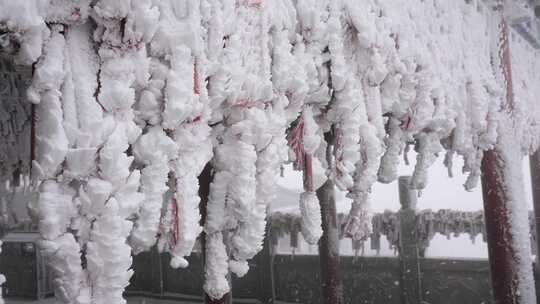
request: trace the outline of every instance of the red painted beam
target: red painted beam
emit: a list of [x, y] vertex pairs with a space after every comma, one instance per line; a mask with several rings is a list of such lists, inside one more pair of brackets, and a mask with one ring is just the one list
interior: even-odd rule
[[521, 303], [518, 294], [519, 271], [518, 264], [513, 246], [514, 235], [510, 228], [509, 207], [510, 202], [507, 195], [505, 186], [506, 178], [503, 173], [505, 164], [497, 151], [492, 150], [484, 153], [482, 164], [482, 182], [485, 220], [492, 286], [494, 299], [496, 304], [517, 304]]
[[[510, 218], [511, 204], [516, 204], [511, 199], [509, 185], [513, 177], [508, 175], [506, 166], [516, 165], [512, 162], [506, 163], [500, 149], [506, 148], [500, 145], [509, 144], [498, 142], [500, 147], [484, 152], [481, 168], [485, 220], [490, 268], [494, 300], [495, 304], [527, 304], [520, 292], [520, 284], [524, 284], [520, 279], [520, 274], [518, 250], [515, 246], [517, 236]], [[505, 86], [505, 99], [501, 107], [502, 115], [506, 115], [511, 118], [514, 107], [514, 99], [508, 25], [504, 15], [505, 7], [505, 2], [500, 0], [497, 12], [500, 16], [500, 22], [498, 27], [499, 37], [497, 48], [493, 57], [499, 65], [494, 67], [495, 71], [499, 71]]]

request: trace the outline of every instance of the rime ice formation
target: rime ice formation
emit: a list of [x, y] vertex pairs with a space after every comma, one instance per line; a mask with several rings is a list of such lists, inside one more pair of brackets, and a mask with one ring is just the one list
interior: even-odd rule
[[[478, 182], [483, 151], [508, 145], [502, 136], [513, 137], [512, 159], [535, 150], [539, 144], [540, 109], [534, 100], [539, 94], [539, 54], [517, 36], [510, 38], [515, 101], [510, 118], [500, 111], [506, 91], [495, 62], [500, 15], [493, 12], [490, 1], [400, 0], [272, 0], [139, 0], [32, 0], [22, 1], [0, 0], [0, 53], [18, 64], [34, 67], [27, 98], [35, 109], [35, 145], [20, 147], [35, 150], [31, 174], [41, 193], [35, 207], [43, 240], [42, 247], [51, 259], [57, 297], [65, 303], [125, 303], [122, 294], [132, 274], [130, 256], [155, 246], [172, 254], [171, 267], [185, 267], [199, 233], [206, 232], [205, 292], [216, 299], [229, 292], [228, 272], [241, 276], [248, 271], [248, 261], [261, 249], [266, 223], [266, 209], [273, 198], [275, 179], [284, 161], [294, 162], [295, 168], [304, 171], [304, 192], [300, 199], [302, 219], [298, 224], [306, 240], [314, 244], [322, 234], [320, 208], [315, 191], [329, 178], [354, 201], [344, 223], [344, 235], [360, 243], [370, 234], [369, 195], [374, 181], [390, 182], [396, 179], [399, 157], [412, 146], [418, 152], [411, 187], [421, 189], [429, 184], [428, 168], [443, 152], [450, 172], [453, 157], [463, 157], [468, 178], [464, 188], [471, 189]], [[17, 151], [26, 121], [8, 118], [4, 106], [0, 108], [1, 140]], [[209, 161], [213, 168], [206, 222], [200, 224], [198, 176]], [[0, 169], [9, 176], [21, 168], [17, 160], [0, 158]], [[511, 216], [517, 223], [523, 215], [517, 202]], [[522, 238], [526, 238], [526, 229], [517, 224]]]
[[[165, 217], [161, 223], [159, 245], [160, 249], [167, 248], [172, 255], [171, 266], [175, 268], [188, 266], [184, 257], [189, 256], [202, 229], [200, 225], [198, 186], [198, 176], [212, 156], [212, 143], [210, 137], [211, 128], [207, 125], [210, 118], [209, 98], [205, 81], [208, 69], [203, 36], [205, 22], [201, 10], [205, 9], [199, 1], [186, 1], [181, 5], [173, 1], [157, 1], [161, 13], [156, 33], [150, 45], [151, 55], [159, 59], [157, 65], [165, 72], [158, 72], [155, 82], [163, 87], [161, 92], [151, 100], [161, 100], [163, 111], [161, 115], [161, 127], [169, 133], [176, 153], [171, 154], [171, 196], [166, 203]], [[155, 209], [157, 219], [160, 209]]]
[[139, 192], [141, 181], [141, 170], [131, 168], [134, 157], [128, 154], [129, 147], [134, 144], [142, 132], [140, 127], [135, 124], [133, 107], [141, 87], [147, 84], [149, 75], [148, 70], [149, 60], [144, 45], [150, 41], [159, 15], [157, 8], [151, 6], [150, 1], [109, 1], [105, 0], [96, 2], [93, 9], [97, 27], [93, 37], [99, 46], [98, 53], [101, 63], [98, 78], [98, 86], [96, 100], [104, 110], [104, 142], [98, 153], [98, 171], [97, 184], [105, 186], [104, 191], [105, 200], [101, 204], [92, 224], [86, 254], [89, 276], [92, 286], [92, 301], [96, 303], [125, 303], [123, 292], [133, 272], [131, 265], [131, 248], [127, 243], [127, 239], [131, 232], [134, 223], [130, 219], [139, 209], [142, 202], [145, 198], [145, 193]]
[[[272, 193], [273, 180], [282, 161], [286, 123], [283, 112], [286, 105], [274, 99], [271, 77], [271, 59], [267, 47], [270, 40], [269, 15], [263, 11], [260, 5], [254, 5], [247, 1], [238, 4], [230, 3], [223, 3], [223, 9], [215, 11], [211, 18], [212, 22], [222, 22], [223, 32], [216, 36], [210, 35], [211, 40], [227, 37], [222, 43], [224, 47], [214, 60], [221, 63], [209, 79], [209, 94], [215, 113], [214, 120], [222, 120], [221, 126], [215, 130], [217, 144], [214, 150], [214, 166], [215, 174], [210, 189], [205, 231], [210, 241], [206, 254], [207, 260], [217, 259], [216, 263], [209, 264], [206, 268], [206, 282], [204, 288], [207, 294], [214, 298], [221, 298], [230, 288], [226, 277], [227, 269], [218, 269], [226, 266], [238, 276], [244, 275], [248, 259], [252, 258], [261, 248], [265, 229], [266, 208]], [[213, 44], [219, 42], [208, 40]], [[245, 31], [248, 27], [253, 30]]]
[[[90, 303], [90, 292], [86, 271], [81, 264], [81, 245], [69, 231], [78, 219], [77, 189], [68, 184], [73, 180], [87, 177], [86, 166], [94, 167], [94, 150], [84, 142], [83, 132], [76, 135], [72, 134], [78, 129], [77, 123], [78, 117], [89, 114], [91, 119], [95, 119], [92, 111], [80, 113], [73, 107], [74, 99], [89, 93], [86, 89], [93, 81], [78, 87], [78, 94], [75, 93], [73, 82], [80, 84], [81, 79], [85, 77], [95, 78], [96, 70], [90, 69], [89, 74], [83, 72], [76, 80], [71, 69], [78, 52], [71, 52], [74, 36], [81, 35], [83, 40], [88, 39], [89, 31], [75, 29], [67, 36], [65, 32], [65, 26], [55, 24], [51, 30], [51, 34], [36, 65], [32, 82], [28, 92], [30, 101], [36, 103], [36, 114], [39, 118], [36, 124], [36, 159], [33, 164], [33, 177], [37, 180], [42, 180], [40, 187], [36, 210], [39, 217], [39, 229], [42, 236], [41, 247], [49, 258], [51, 267], [56, 277], [54, 281], [55, 292], [64, 303]], [[91, 46], [87, 41], [86, 46]]]

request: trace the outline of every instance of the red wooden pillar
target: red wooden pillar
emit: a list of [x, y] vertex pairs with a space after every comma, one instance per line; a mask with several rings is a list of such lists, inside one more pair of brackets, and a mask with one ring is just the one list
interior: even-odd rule
[[220, 299], [213, 299], [206, 294], [205, 295], [204, 303], [207, 304], [231, 304], [232, 302], [232, 294], [233, 293], [229, 292]]
[[[339, 235], [339, 228], [336, 208], [334, 182], [329, 178], [316, 192], [321, 207], [322, 225], [323, 233], [319, 242], [319, 251], [321, 272], [323, 304], [344, 304], [343, 291], [343, 280], [340, 263], [340, 253], [339, 248], [340, 244]], [[328, 145], [326, 153], [327, 164], [331, 164], [333, 159], [332, 151], [332, 145], [334, 141], [334, 137], [331, 132], [325, 133], [325, 139]]]
[[518, 295], [519, 273], [518, 263], [513, 246], [514, 235], [510, 225], [509, 210], [509, 200], [505, 189], [505, 185], [507, 178], [503, 173], [505, 164], [501, 158], [498, 151], [492, 150], [484, 153], [482, 164], [482, 182], [485, 220], [491, 277], [494, 299], [496, 304], [525, 303], [521, 302]]
[[317, 190], [317, 195], [320, 202], [322, 218], [322, 225], [323, 233], [319, 242], [319, 249], [321, 272], [323, 304], [343, 304], [343, 281], [340, 267], [339, 238], [339, 233], [335, 199], [334, 194], [334, 184], [329, 178], [324, 185]]
[[[510, 190], [507, 186], [513, 177], [508, 173], [509, 169], [520, 170], [516, 168], [505, 168], [514, 164], [506, 162], [500, 149], [504, 149], [504, 145], [512, 144], [498, 142], [496, 148], [485, 152], [483, 158], [481, 166], [485, 221], [490, 266], [494, 300], [496, 304], [526, 304], [527, 295], [521, 295], [521, 284], [525, 284], [520, 277], [520, 273], [518, 248], [514, 247], [518, 237], [510, 217], [511, 204], [517, 203], [511, 201]], [[495, 13], [500, 15], [500, 20], [498, 24], [499, 37], [493, 53], [493, 62], [497, 63], [494, 67], [495, 72], [499, 73], [500, 79], [505, 85], [506, 96], [501, 108], [502, 114], [511, 120], [514, 103], [508, 27], [504, 11], [504, 1], [500, 1]]]
[[[212, 170], [213, 170], [212, 166], [209, 162], [205, 167], [201, 173], [199, 177], [199, 195], [201, 200], [200, 204], [201, 222], [200, 222], [203, 227], [206, 220], [207, 214], [207, 209], [208, 199], [210, 192], [210, 185], [213, 179]], [[232, 292], [230, 292], [219, 299], [214, 299], [209, 296], [205, 293], [204, 296], [204, 304], [232, 304]], [[202, 254], [203, 260], [206, 255], [206, 235], [203, 231], [200, 238], [201, 242]], [[204, 265], [203, 269], [206, 267]]]
[[539, 259], [540, 251], [540, 149], [530, 156], [529, 160], [530, 164], [531, 182], [533, 199], [536, 233], [536, 239], [537, 243], [532, 245], [537, 247], [537, 267], [540, 267]]
[[[37, 112], [37, 108], [36, 104], [32, 103], [31, 106], [31, 117], [30, 150], [30, 167], [29, 165], [30, 170], [29, 175], [32, 181], [33, 182], [37, 181], [36, 177], [33, 174], [34, 161], [36, 161], [36, 126], [38, 121]], [[35, 71], [37, 62], [32, 64], [31, 73], [31, 74], [33, 78]]]

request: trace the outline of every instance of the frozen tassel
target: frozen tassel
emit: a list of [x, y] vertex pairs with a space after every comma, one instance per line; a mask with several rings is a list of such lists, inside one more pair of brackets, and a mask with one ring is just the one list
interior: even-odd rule
[[403, 160], [405, 165], [408, 166], [410, 165], [409, 154], [411, 148], [410, 147], [411, 145], [407, 143], [406, 143], [404, 148], [403, 151]]
[[173, 226], [172, 224], [173, 233], [172, 237], [174, 241], [169, 251], [175, 260], [183, 262], [179, 263], [171, 261], [171, 265], [174, 269], [178, 267], [183, 268], [187, 267], [185, 257], [190, 255], [197, 238], [202, 231], [202, 228], [199, 223], [200, 218], [199, 209], [200, 199], [197, 194], [198, 188], [194, 186], [197, 185], [198, 181], [196, 176], [186, 176], [183, 178], [177, 178], [176, 183], [178, 189], [183, 189], [183, 193], [177, 190], [175, 194], [175, 198], [171, 202], [173, 210]]
[[448, 176], [451, 178], [454, 177], [453, 170], [453, 161], [454, 153], [456, 153], [452, 150], [447, 150], [444, 160], [444, 164], [447, 169]]
[[368, 206], [367, 201], [368, 199], [366, 194], [362, 201], [354, 201], [351, 206], [351, 210], [350, 210], [343, 228], [343, 236], [354, 240], [365, 241], [370, 236], [371, 232], [371, 218], [369, 214]]
[[227, 276], [229, 268], [227, 251], [223, 240], [223, 236], [221, 232], [206, 234], [205, 281], [203, 288], [206, 294], [213, 299], [219, 299], [221, 298], [230, 291], [230, 287]]
[[98, 218], [93, 224], [93, 228], [90, 234], [90, 241], [87, 246], [87, 256], [89, 276], [92, 282], [92, 298], [95, 303], [103, 303], [112, 302], [121, 304], [127, 302], [123, 297], [124, 288], [129, 284], [129, 280], [133, 273], [131, 266], [131, 249], [126, 241], [132, 228], [132, 224], [119, 215], [120, 206], [116, 199], [112, 198], [107, 202], [103, 215]]
[[386, 149], [385, 153], [383, 154], [378, 172], [378, 181], [385, 183], [389, 183], [397, 179], [397, 170], [399, 162], [399, 156], [405, 145], [404, 138], [404, 133], [400, 125], [400, 120], [390, 117], [388, 124], [389, 134], [385, 139]]
[[87, 272], [81, 267], [81, 248], [71, 233], [66, 233], [70, 226], [71, 221], [75, 216], [77, 211], [72, 201], [75, 192], [67, 186], [52, 180], [43, 181], [40, 187], [40, 194], [37, 206], [38, 213], [40, 217], [39, 228], [42, 239], [39, 244], [48, 260], [54, 275], [54, 281], [55, 294], [62, 299], [63, 303], [69, 303], [86, 304], [90, 303], [89, 290], [87, 279]]
[[380, 141], [376, 135], [376, 130], [372, 125], [368, 124], [362, 126], [360, 130], [360, 160], [355, 164], [356, 168], [354, 176], [354, 186], [349, 189], [348, 197], [354, 200], [367, 198], [368, 195], [371, 191], [372, 185], [377, 181], [377, 173], [380, 164], [379, 161], [382, 149]]
[[147, 165], [141, 171], [141, 191], [145, 196], [138, 213], [138, 218], [130, 237], [130, 243], [135, 254], [140, 252], [149, 250], [156, 242], [164, 195], [167, 190], [168, 175], [170, 170], [169, 163], [177, 154], [177, 145], [165, 133], [161, 128], [156, 126], [149, 129], [148, 132], [141, 136], [133, 146], [133, 150], [136, 160]]
[[301, 231], [304, 238], [309, 244], [316, 244], [322, 234], [322, 222], [320, 206], [316, 195], [314, 191], [313, 164], [313, 155], [320, 144], [320, 138], [316, 133], [317, 125], [313, 118], [312, 109], [309, 107], [305, 107], [302, 114], [297, 120], [296, 125], [288, 135], [288, 144], [293, 151], [295, 156], [294, 166], [296, 170], [303, 170], [303, 180], [305, 192], [301, 194], [300, 199], [301, 221]]
[[230, 260], [229, 263], [229, 267], [230, 271], [240, 278], [247, 274], [248, 270], [249, 272], [249, 267], [248, 262], [244, 260], [242, 261]]
[[318, 199], [315, 192], [311, 191], [308, 191], [301, 194], [300, 199], [301, 225], [301, 229], [302, 235], [307, 242], [312, 245], [316, 244], [322, 235], [322, 222], [320, 206]]
[[145, 198], [141, 205], [139, 212], [139, 216], [130, 237], [130, 243], [135, 254], [149, 250], [156, 242], [161, 213], [161, 209], [163, 204], [163, 196], [166, 190], [166, 186], [167, 176], [169, 169], [166, 164], [156, 164], [144, 167], [141, 171], [142, 193], [145, 194]]
[[55, 291], [55, 295], [62, 303], [79, 304], [91, 304], [90, 288], [87, 282], [87, 272], [82, 267], [81, 262], [81, 250], [79, 245], [76, 241], [72, 234], [66, 233], [52, 241], [47, 240], [43, 240], [39, 243], [44, 255], [48, 260], [52, 271], [56, 277], [53, 281]]
[[439, 139], [438, 134], [434, 132], [428, 133], [420, 133], [417, 137], [417, 161], [413, 175], [411, 179], [411, 189], [421, 190], [425, 188], [427, 184], [428, 175], [427, 177], [429, 167], [434, 163], [437, 158], [437, 154], [443, 149]]
[[188, 267], [189, 263], [185, 258], [176, 256], [172, 258], [170, 262], [170, 266], [175, 269], [180, 268], [184, 268]]
[[474, 189], [477, 186], [480, 179], [481, 173], [480, 167], [483, 156], [483, 152], [481, 150], [477, 150], [476, 152], [472, 154], [474, 157], [473, 161], [466, 159], [464, 167], [464, 173], [468, 171], [468, 175], [464, 185], [465, 190], [470, 191]]

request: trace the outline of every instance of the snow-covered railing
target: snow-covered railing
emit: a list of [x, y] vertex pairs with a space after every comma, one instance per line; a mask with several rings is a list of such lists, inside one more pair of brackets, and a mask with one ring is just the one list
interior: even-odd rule
[[[468, 235], [473, 245], [478, 235], [481, 235], [483, 240], [486, 241], [486, 233], [482, 211], [462, 211], [446, 209], [435, 211], [427, 209], [416, 211], [416, 230], [419, 247], [421, 254], [429, 247], [431, 241], [437, 233], [444, 236], [448, 239], [462, 235]], [[391, 249], [396, 250], [399, 242], [401, 233], [400, 228], [400, 213], [388, 210], [381, 213], [377, 213], [372, 216], [372, 232], [369, 238], [371, 250], [381, 251], [381, 235], [386, 238]], [[270, 216], [272, 245], [277, 246], [279, 240], [286, 236], [290, 236], [290, 247], [295, 248], [299, 248], [299, 238], [301, 217], [295, 214], [276, 212]], [[534, 214], [531, 210], [529, 214], [529, 223], [531, 234], [531, 244], [536, 244], [536, 235]], [[351, 240], [353, 249], [358, 252], [363, 249], [368, 239], [362, 240]], [[347, 214], [338, 214], [339, 227], [343, 229], [347, 219]], [[536, 253], [536, 246], [531, 246], [532, 253]], [[343, 236], [342, 230], [339, 235]]]

